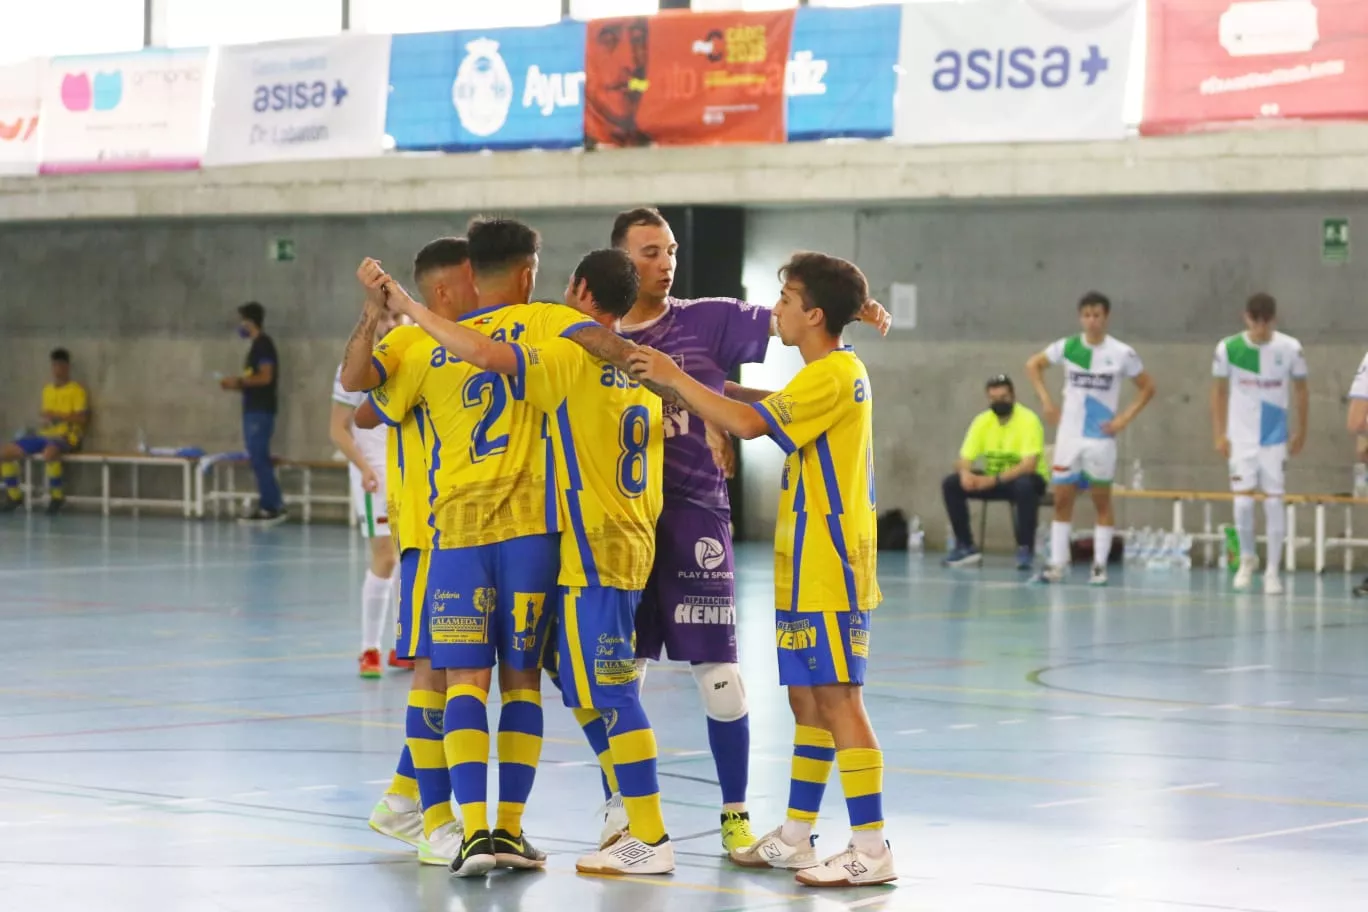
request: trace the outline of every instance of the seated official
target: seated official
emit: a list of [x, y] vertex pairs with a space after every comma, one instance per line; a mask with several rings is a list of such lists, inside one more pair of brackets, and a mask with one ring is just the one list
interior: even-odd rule
[[61, 454], [74, 451], [79, 448], [89, 418], [87, 393], [83, 386], [71, 379], [70, 355], [65, 349], [59, 348], [50, 353], [52, 382], [43, 387], [41, 403], [41, 424], [36, 433], [27, 433], [0, 448], [0, 481], [6, 492], [0, 507], [0, 513], [13, 511], [23, 504], [23, 495], [19, 486], [21, 458], [41, 455], [44, 459], [49, 493], [48, 513], [56, 513], [65, 505]]
[[[956, 541], [944, 563], [952, 568], [981, 562], [981, 553], [973, 541], [968, 503], [969, 499], [1011, 501], [1019, 569], [1030, 569], [1033, 559], [1034, 542], [1040, 498], [1046, 489], [1046, 463], [1043, 457], [1044, 433], [1040, 418], [1027, 407], [1016, 403], [1013, 382], [1005, 375], [996, 375], [985, 385], [990, 408], [978, 415], [971, 424], [962, 445], [955, 472], [943, 480], [943, 497]], [[975, 463], [982, 459], [983, 469], [975, 469]]]

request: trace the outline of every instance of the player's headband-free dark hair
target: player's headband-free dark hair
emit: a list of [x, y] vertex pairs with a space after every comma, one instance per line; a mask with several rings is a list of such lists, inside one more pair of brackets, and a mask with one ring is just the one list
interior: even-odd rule
[[253, 323], [259, 328], [264, 325], [265, 309], [259, 302], [254, 301], [250, 301], [238, 307], [238, 313], [241, 318]]
[[1010, 377], [1004, 373], [1000, 373], [988, 378], [985, 385], [985, 390], [989, 390], [1000, 387], [1005, 387], [1014, 394], [1014, 384]]
[[537, 231], [521, 221], [511, 218], [492, 218], [476, 217], [469, 222], [466, 235], [468, 241], [470, 262], [475, 273], [486, 275], [499, 272], [519, 262], [536, 256], [540, 249], [540, 236]]
[[799, 282], [803, 287], [803, 310], [819, 309], [823, 311], [825, 328], [831, 336], [840, 336], [845, 326], [857, 319], [861, 309], [868, 299], [868, 281], [859, 268], [847, 260], [817, 252], [803, 251], [794, 254], [778, 272], [779, 280], [786, 284], [791, 281]]
[[425, 275], [434, 270], [464, 265], [469, 259], [469, 243], [464, 237], [440, 237], [429, 242], [421, 248], [414, 258], [413, 273], [415, 281], [419, 281]]
[[1089, 291], [1082, 296], [1078, 304], [1079, 311], [1090, 306], [1101, 306], [1105, 313], [1110, 314], [1111, 306], [1111, 302], [1107, 296], [1097, 291]]
[[668, 227], [668, 223], [659, 210], [653, 207], [639, 207], [619, 213], [615, 219], [609, 243], [614, 247], [622, 246], [630, 229], [637, 226]]
[[1268, 321], [1276, 318], [1276, 301], [1273, 296], [1266, 293], [1256, 293], [1248, 299], [1246, 306], [1246, 313], [1253, 319], [1257, 321]]
[[618, 248], [594, 250], [583, 258], [574, 271], [573, 280], [576, 285], [583, 279], [599, 311], [619, 318], [625, 316], [634, 305], [639, 288], [639, 278], [634, 264], [626, 252]]
[[50, 351], [50, 360], [55, 362], [70, 363], [70, 353], [64, 348], [59, 347]]

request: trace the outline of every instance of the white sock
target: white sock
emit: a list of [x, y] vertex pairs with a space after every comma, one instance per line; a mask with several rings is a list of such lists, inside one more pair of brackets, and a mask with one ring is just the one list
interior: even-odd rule
[[1283, 498], [1270, 496], [1264, 502], [1268, 550], [1266, 572], [1275, 575], [1281, 570], [1286, 529], [1286, 517]]
[[1253, 498], [1248, 496], [1236, 496], [1233, 500], [1235, 524], [1239, 539], [1241, 556], [1255, 555], [1257, 551], [1257, 546], [1255, 534], [1255, 503]]
[[1094, 537], [1094, 565], [1105, 567], [1109, 560], [1114, 534], [1114, 526], [1095, 526]]
[[879, 829], [863, 830], [852, 831], [852, 837], [851, 841], [857, 850], [867, 855], [881, 856], [885, 850], [885, 844], [883, 830], [881, 826]]
[[362, 588], [362, 650], [381, 649], [386, 625], [388, 621], [388, 611], [392, 593], [392, 580], [378, 577], [367, 569]]
[[639, 691], [644, 688], [644, 683], [650, 660], [645, 658], [636, 658], [635, 665]]
[[1071, 561], [1071, 522], [1053, 521], [1051, 528], [1051, 553], [1050, 564], [1057, 567], [1067, 567]]
[[781, 826], [780, 838], [786, 843], [792, 846], [807, 845], [813, 828], [813, 823], [786, 818]]

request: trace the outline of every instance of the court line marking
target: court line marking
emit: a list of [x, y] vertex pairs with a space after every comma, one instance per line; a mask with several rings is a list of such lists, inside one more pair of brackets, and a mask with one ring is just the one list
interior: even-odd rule
[[1255, 671], [1269, 670], [1273, 666], [1266, 664], [1257, 665], [1235, 666], [1223, 668], [1210, 668], [1203, 671], [1204, 674], [1214, 675], [1229, 674], [1237, 674]]
[[1318, 824], [1212, 840], [1204, 843], [1208, 845], [1219, 845], [1232, 844], [1281, 836], [1298, 834], [1347, 826], [1368, 824], [1368, 817], [1362, 817], [1348, 820], [1334, 821]]
[[954, 724], [947, 727], [951, 730], [963, 730], [974, 729], [978, 727], [978, 725], [974, 723], [962, 723], [960, 724]]
[[1007, 720], [1000, 720], [996, 723], [1001, 726], [1024, 724], [1026, 720], [1020, 719], [1009, 719]]
[[[1137, 789], [1124, 794], [1133, 796], [1154, 795], [1195, 791], [1220, 787], [1220, 783], [1206, 782], [1166, 787], [1154, 789]], [[1108, 796], [1090, 796], [1035, 804], [1030, 807], [1034, 809], [1043, 809], [1081, 804], [1103, 800]]]
[[913, 735], [925, 733], [927, 729], [909, 729], [897, 731], [897, 734], [904, 735]]

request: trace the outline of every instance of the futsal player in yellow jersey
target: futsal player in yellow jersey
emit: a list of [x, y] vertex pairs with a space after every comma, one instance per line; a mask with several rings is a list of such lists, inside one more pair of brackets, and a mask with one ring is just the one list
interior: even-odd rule
[[[635, 656], [634, 617], [654, 561], [656, 523], [663, 503], [663, 432], [661, 400], [622, 370], [562, 338], [539, 344], [505, 344], [435, 316], [404, 296], [392, 294], [388, 301], [429, 331], [447, 350], [473, 365], [513, 376], [530, 402], [546, 412], [555, 460], [555, 485], [567, 521], [560, 537], [560, 610], [557, 615], [557, 662], [563, 701], [575, 711], [594, 710], [607, 718], [611, 764], [604, 770], [621, 792], [628, 819], [628, 832], [598, 852], [580, 859], [576, 867], [582, 872], [613, 875], [666, 874], [674, 870], [674, 853], [663, 823], [657, 773], [657, 743], [641, 703]], [[604, 326], [610, 326], [632, 307], [640, 280], [627, 253], [609, 248], [588, 254], [578, 265], [565, 296], [578, 310]]]
[[0, 446], [0, 484], [5, 490], [0, 500], [0, 513], [10, 512], [19, 508], [23, 502], [19, 483], [21, 458], [43, 455], [49, 495], [47, 512], [56, 514], [65, 504], [61, 455], [79, 448], [89, 418], [87, 393], [84, 387], [70, 378], [70, 355], [66, 349], [58, 348], [49, 353], [53, 381], [42, 388], [41, 405], [43, 424], [36, 433], [23, 436]]
[[[864, 707], [861, 690], [869, 651], [872, 612], [882, 598], [876, 579], [876, 522], [872, 441], [872, 393], [864, 364], [842, 341], [843, 328], [855, 318], [868, 296], [867, 282], [857, 267], [847, 261], [817, 253], [798, 253], [781, 269], [782, 295], [773, 312], [782, 342], [799, 348], [806, 365], [784, 389], [750, 405], [722, 397], [688, 377], [669, 357], [644, 348], [630, 355], [635, 375], [675, 391], [691, 412], [747, 440], [768, 434], [785, 452], [775, 544], [776, 641], [781, 684], [788, 686], [796, 727], [788, 816], [784, 824], [730, 858], [742, 866], [798, 869], [797, 882], [812, 886], [859, 886], [886, 883], [896, 878], [891, 851], [882, 837], [882, 754]], [[819, 863], [814, 852], [812, 831], [833, 759], [838, 764], [853, 834], [848, 849]]]
[[[431, 437], [420, 409], [405, 412], [390, 430], [387, 449], [386, 481], [387, 509], [400, 558], [400, 585], [396, 646], [397, 655], [415, 662], [405, 721], [405, 744], [392, 785], [377, 803], [368, 822], [373, 829], [416, 846], [420, 863], [449, 865], [459, 852], [464, 830], [452, 812], [450, 776], [443, 745], [443, 716], [446, 699], [445, 673], [431, 669], [422, 614], [432, 542], [430, 487], [426, 454]], [[398, 326], [371, 349], [374, 327], [385, 312], [385, 284], [390, 279], [376, 260], [366, 259], [356, 273], [367, 294], [366, 306], [348, 345], [339, 379], [349, 391], [367, 391], [402, 376], [404, 356], [411, 347], [431, 344], [431, 339], [417, 326]], [[455, 320], [477, 304], [465, 238], [443, 237], [429, 242], [414, 258], [413, 275], [421, 295], [433, 310]]]
[[[433, 667], [447, 672], [444, 744], [454, 792], [465, 826], [465, 840], [450, 869], [457, 877], [480, 876], [496, 865], [519, 868], [542, 867], [546, 859], [522, 834], [522, 813], [534, 779], [542, 742], [541, 659], [557, 595], [559, 513], [544, 414], [528, 402], [520, 379], [478, 369], [434, 342], [409, 348], [396, 375], [372, 392], [367, 408], [388, 422], [420, 407], [428, 433], [427, 460], [433, 515], [433, 551], [429, 565], [426, 635]], [[462, 323], [497, 340], [541, 344], [565, 335], [625, 346], [613, 333], [561, 304], [527, 304], [535, 278], [539, 237], [530, 227], [511, 219], [475, 219], [466, 230], [479, 305]], [[496, 661], [503, 700], [499, 729], [500, 785], [497, 818], [491, 833], [487, 803], [488, 725], [486, 703]]]

